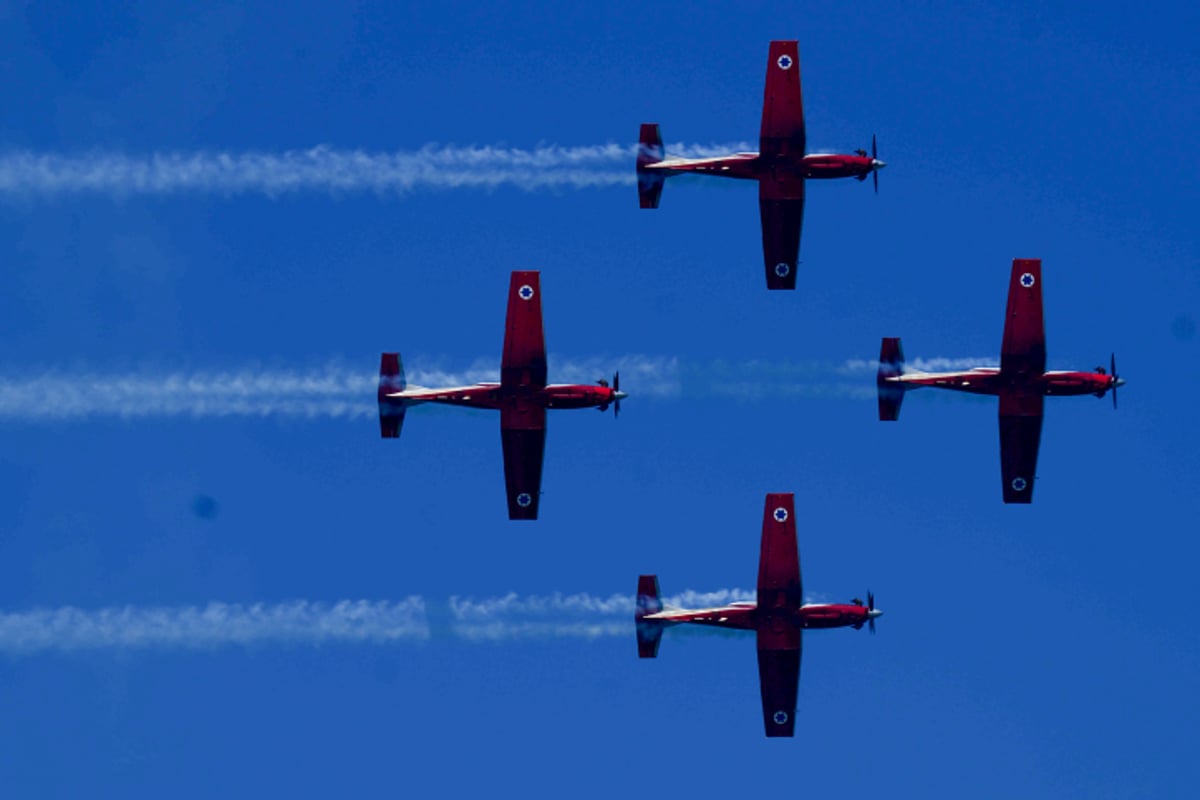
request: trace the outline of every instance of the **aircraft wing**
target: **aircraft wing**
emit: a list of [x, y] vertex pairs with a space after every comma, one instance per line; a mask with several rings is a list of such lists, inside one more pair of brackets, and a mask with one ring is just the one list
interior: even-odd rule
[[1006, 391], [1000, 394], [1000, 406], [999, 419], [1003, 497], [1005, 503], [1031, 503], [1037, 463], [1043, 417], [1044, 398], [1039, 392]]
[[799, 608], [802, 602], [802, 590], [794, 509], [794, 498], [792, 493], [771, 493], [766, 495], [763, 519], [759, 569], [757, 583], [757, 607], [761, 613], [789, 613]]
[[1014, 259], [1011, 273], [1004, 330], [1001, 351], [1001, 363], [1000, 368], [1002, 373], [1024, 373], [1040, 375], [1045, 372], [1046, 352], [1043, 310], [1041, 259]]
[[507, 501], [510, 520], [536, 520], [538, 515], [541, 479], [543, 466], [546, 420], [546, 409], [539, 406], [510, 405], [501, 408], [501, 429]]
[[529, 387], [535, 389], [545, 388], [547, 381], [547, 369], [540, 294], [540, 274], [536, 271], [514, 271], [511, 276], [506, 317], [505, 333], [501, 365], [501, 385], [505, 388]]
[[758, 662], [761, 698], [765, 733], [767, 737], [790, 737], [794, 735], [795, 714], [798, 698], [798, 685], [801, 659], [800, 628], [793, 627], [795, 647], [791, 649], [772, 649], [763, 647], [763, 631], [759, 632]]
[[804, 207], [804, 179], [793, 176], [782, 176], [778, 179], [765, 175], [760, 181], [760, 209], [764, 260], [768, 290], [794, 290], [796, 283], [800, 239]]
[[805, 155], [805, 127], [801, 89], [798, 41], [774, 41], [770, 42], [765, 84], [762, 119], [760, 131], [760, 156], [768, 157], [791, 156], [798, 159]]

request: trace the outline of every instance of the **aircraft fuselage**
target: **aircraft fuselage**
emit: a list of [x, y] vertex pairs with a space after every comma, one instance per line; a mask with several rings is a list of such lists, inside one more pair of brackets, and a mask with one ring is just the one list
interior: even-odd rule
[[766, 624], [792, 624], [804, 629], [851, 627], [860, 628], [872, 618], [883, 614], [878, 610], [852, 604], [806, 604], [792, 612], [760, 612], [753, 601], [710, 609], [694, 610], [666, 609], [658, 613], [646, 615], [641, 619], [666, 623], [688, 623], [719, 627], [748, 630], [755, 630]]
[[610, 387], [590, 384], [552, 384], [540, 389], [522, 387], [504, 388], [498, 383], [482, 383], [470, 386], [443, 388], [413, 388], [387, 394], [386, 400], [412, 405], [420, 403], [433, 403], [489, 409], [498, 409], [515, 404], [553, 409], [564, 409], [606, 406], [619, 398], [619, 393]]
[[1046, 396], [1102, 395], [1113, 386], [1113, 379], [1111, 375], [1099, 372], [1061, 371], [1049, 371], [1042, 374], [1002, 374], [998, 368], [976, 368], [968, 371], [939, 373], [910, 373], [884, 378], [882, 384], [900, 385], [904, 388], [932, 387], [983, 395], [998, 395], [1007, 390], [1018, 387], [1039, 391]]
[[768, 158], [756, 153], [739, 153], [728, 156], [700, 159], [671, 159], [642, 166], [640, 170], [651, 173], [662, 173], [666, 176], [685, 173], [705, 174], [738, 179], [759, 180], [765, 177], [784, 175], [806, 179], [827, 179], [851, 177], [863, 180], [873, 171], [882, 167], [883, 163], [866, 156], [851, 154], [817, 154], [790, 156], [786, 154]]

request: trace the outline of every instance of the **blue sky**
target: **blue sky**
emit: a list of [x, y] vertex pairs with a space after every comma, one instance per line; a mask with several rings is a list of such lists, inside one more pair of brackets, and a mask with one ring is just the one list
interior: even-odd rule
[[[796, 293], [766, 293], [753, 185], [672, 180], [657, 211], [639, 211], [633, 186], [473, 189], [115, 192], [0, 191], [0, 379], [9, 392], [40, 378], [65, 396], [49, 403], [13, 400], [0, 423], [0, 586], [0, 783], [15, 797], [483, 794], [801, 792], [819, 796], [1183, 796], [1195, 784], [1199, 645], [1191, 618], [1200, 435], [1195, 420], [1200, 244], [1194, 220], [1198, 169], [1188, 150], [1200, 125], [1199, 11], [1175, 5], [1021, 8], [1006, 4], [709, 4], [688, 9], [614, 1], [582, 11], [555, 5], [304, 3], [287, 11], [216, 2], [185, 11], [150, 3], [0, 3], [0, 48], [6, 63], [0, 153], [73, 157], [278, 153], [324, 145], [337, 152], [410, 153], [426, 146], [632, 145], [640, 121], [660, 122], [667, 142], [722, 144], [756, 139], [768, 40], [799, 38], [810, 150], [851, 150], [880, 137], [881, 194], [851, 181], [810, 186]], [[506, 521], [497, 418], [489, 413], [417, 408], [398, 442], [383, 442], [369, 413], [208, 414], [193, 407], [121, 417], [99, 410], [97, 381], [264, 373], [370, 381], [381, 350], [402, 350], [409, 368], [461, 373], [499, 359], [508, 271], [541, 269], [550, 366], [627, 370], [621, 420], [583, 410], [550, 415], [541, 521]], [[658, 572], [666, 593], [753, 588], [763, 494], [795, 491], [805, 591], [816, 600], [846, 600], [872, 588], [885, 612], [876, 637], [844, 629], [806, 636], [796, 740], [763, 739], [752, 639], [667, 634], [657, 662], [638, 662], [633, 631], [473, 639], [456, 627], [450, 598], [630, 596], [639, 572]], [[1126, 379], [1119, 412], [1091, 397], [1048, 400], [1035, 504], [1001, 505], [995, 401], [925, 392], [910, 395], [898, 425], [877, 422], [870, 373], [845, 366], [877, 355], [880, 336], [902, 336], [908, 357], [996, 358], [1011, 258], [1043, 258], [1049, 366], [1090, 369], [1114, 351]], [[12, 630], [36, 610], [178, 609], [224, 604], [399, 602], [422, 598], [429, 636], [385, 642], [299, 641], [21, 649]], [[622, 625], [625, 616], [572, 612], [571, 621]], [[84, 409], [63, 419], [44, 414], [58, 401]]]

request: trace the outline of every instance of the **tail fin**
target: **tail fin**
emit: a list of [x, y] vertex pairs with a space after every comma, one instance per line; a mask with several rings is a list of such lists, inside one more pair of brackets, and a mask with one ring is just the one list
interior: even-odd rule
[[391, 393], [403, 391], [407, 385], [399, 353], [382, 353], [378, 391], [378, 403], [381, 438], [398, 438], [403, 423], [406, 407], [403, 402], [386, 396]]
[[644, 619], [645, 615], [661, 612], [663, 607], [657, 575], [641, 575], [638, 580], [637, 599], [635, 615], [639, 658], [654, 658], [657, 654], [664, 627], [662, 622]]
[[882, 341], [877, 378], [879, 417], [881, 421], [897, 421], [906, 388], [905, 384], [886, 380], [904, 374], [904, 359], [900, 338], [884, 337]]
[[664, 183], [665, 175], [645, 169], [650, 165], [660, 162], [664, 159], [665, 153], [659, 125], [652, 123], [643, 123], [640, 128], [638, 149], [636, 162], [638, 179], [639, 202], [641, 208], [658, 208]]

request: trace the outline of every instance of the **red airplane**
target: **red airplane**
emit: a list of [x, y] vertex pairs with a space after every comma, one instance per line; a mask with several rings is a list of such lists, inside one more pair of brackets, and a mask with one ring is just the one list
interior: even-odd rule
[[878, 171], [887, 165], [877, 158], [875, 137], [869, 158], [864, 149], [852, 154], [806, 154], [806, 136], [801, 91], [797, 41], [771, 41], [769, 51], [759, 151], [699, 159], [666, 158], [658, 124], [641, 124], [636, 165], [641, 208], [658, 208], [665, 179], [685, 172], [758, 181], [765, 270], [768, 289], [795, 289], [806, 180], [854, 177], [861, 181], [871, 173], [878, 193]]
[[605, 379], [594, 385], [547, 384], [547, 367], [541, 307], [539, 271], [514, 271], [511, 275], [501, 367], [501, 382], [435, 389], [408, 386], [398, 353], [382, 353], [378, 397], [381, 437], [398, 438], [407, 407], [428, 402], [500, 410], [502, 443], [509, 519], [537, 519], [544, 450], [547, 409], [596, 407], [605, 412], [611, 404], [615, 416], [627, 394], [619, 390], [619, 373], [614, 375], [611, 387]]
[[1031, 503], [1043, 417], [1044, 395], [1094, 395], [1101, 398], [1111, 389], [1114, 410], [1117, 404], [1117, 388], [1125, 383], [1116, 373], [1115, 354], [1110, 359], [1109, 371], [1098, 365], [1093, 372], [1045, 371], [1046, 355], [1040, 259], [1013, 259], [999, 368], [981, 367], [959, 372], [936, 373], [906, 372], [899, 338], [883, 338], [877, 380], [880, 420], [897, 421], [905, 391], [925, 386], [998, 396], [1003, 498], [1005, 503]]
[[635, 616], [639, 658], [655, 658], [665, 627], [683, 623], [756, 631], [762, 708], [766, 737], [793, 737], [801, 654], [801, 637], [803, 629], [869, 626], [873, 634], [876, 620], [883, 612], [874, 607], [874, 596], [868, 592], [866, 605], [856, 598], [851, 604], [803, 604], [793, 493], [768, 493], [765, 500], [757, 588], [757, 601], [737, 602], [722, 607], [693, 610], [669, 608], [663, 604], [656, 575], [639, 575]]

